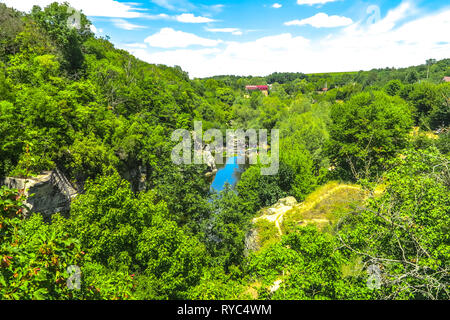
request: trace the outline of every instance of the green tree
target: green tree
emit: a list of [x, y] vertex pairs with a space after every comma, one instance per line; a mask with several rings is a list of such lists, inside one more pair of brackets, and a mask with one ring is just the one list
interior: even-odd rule
[[216, 93], [218, 99], [227, 105], [231, 107], [232, 106], [235, 99], [234, 93], [232, 89], [228, 88], [217, 88]]
[[279, 165], [279, 172], [275, 175], [267, 176], [261, 175], [261, 168], [258, 164], [252, 166], [242, 174], [241, 178], [236, 187], [239, 196], [244, 210], [248, 212], [254, 213], [263, 207], [269, 206], [275, 204], [278, 200], [291, 194], [292, 190], [292, 185], [295, 173], [292, 167], [281, 161]]
[[82, 43], [93, 35], [90, 29], [90, 23], [85, 15], [80, 13], [77, 27], [70, 27], [68, 24], [69, 20], [74, 13], [67, 4], [61, 5], [54, 3], [47, 6], [43, 11], [39, 6], [34, 6], [32, 10], [31, 16], [38, 24], [42, 28], [47, 31], [48, 34], [55, 43], [64, 56], [65, 68], [71, 73], [75, 72], [81, 68], [84, 60], [82, 49]]
[[418, 151], [408, 151], [403, 158], [394, 159], [393, 169], [386, 173], [383, 179], [388, 188], [381, 196], [371, 198], [366, 208], [362, 208], [356, 215], [349, 215], [340, 223], [341, 229], [338, 236], [343, 247], [353, 254], [359, 255], [367, 265], [375, 265], [381, 270], [380, 289], [376, 296], [382, 299], [448, 299], [450, 295], [448, 284], [449, 249], [448, 232], [450, 203], [448, 197], [449, 189], [448, 158], [441, 155], [433, 149]]
[[405, 81], [406, 83], [413, 84], [417, 82], [419, 80], [419, 76], [416, 70], [411, 70], [413, 71], [408, 72], [406, 76]]
[[18, 50], [17, 45], [14, 41], [16, 37], [23, 29], [23, 21], [21, 20], [22, 14], [16, 10], [6, 7], [6, 5], [2, 3], [0, 6], [0, 60], [6, 61], [8, 55], [15, 54]]
[[384, 89], [386, 93], [390, 95], [390, 96], [394, 96], [398, 94], [402, 88], [403, 87], [403, 83], [399, 80], [390, 80], [386, 85]]
[[335, 104], [332, 109], [331, 117], [333, 122], [330, 127], [330, 137], [329, 150], [332, 162], [342, 171], [342, 176], [349, 179], [357, 179], [370, 177], [381, 173], [384, 161], [394, 157], [408, 144], [408, 134], [411, 129], [412, 118], [409, 106], [400, 97], [391, 97], [381, 91], [372, 93], [362, 93], [354, 96], [346, 104]]
[[428, 82], [424, 82], [419, 84], [415, 84], [412, 89], [409, 93], [407, 99], [415, 108], [417, 113], [416, 116], [416, 123], [420, 125], [425, 128], [427, 128], [429, 124], [429, 116], [433, 109], [438, 109], [444, 101], [442, 94], [438, 86]]
[[0, 176], [5, 176], [11, 172], [17, 164], [17, 156], [22, 152], [23, 146], [20, 137], [20, 129], [21, 125], [19, 119], [15, 116], [16, 112], [16, 109], [12, 103], [5, 101], [0, 101]]
[[[317, 300], [346, 298], [355, 299], [366, 299], [371, 297], [370, 291], [365, 285], [364, 276], [356, 276], [352, 279], [344, 279], [341, 268], [346, 260], [336, 248], [335, 240], [330, 234], [322, 233], [312, 226], [307, 227], [299, 228], [294, 232], [284, 236], [281, 242], [266, 248], [250, 257], [248, 271], [251, 276], [261, 281], [263, 285], [259, 291], [259, 298], [279, 300]], [[277, 289], [275, 283], [279, 284]]]
[[249, 222], [252, 212], [246, 212], [242, 205], [239, 197], [231, 188], [231, 186], [227, 184], [222, 192], [213, 196], [212, 203], [212, 213], [210, 218], [204, 222], [203, 230], [206, 244], [209, 252], [214, 259], [213, 262], [219, 266], [223, 266], [227, 272], [230, 265], [240, 265], [244, 256], [245, 238], [249, 228]]
[[[84, 299], [123, 299], [130, 298], [132, 284], [129, 275], [113, 272], [106, 273], [104, 267], [92, 264], [81, 247], [79, 240], [68, 232], [68, 220], [58, 215], [53, 216], [51, 224], [44, 222], [42, 216], [34, 213], [29, 219], [24, 219], [25, 208], [22, 195], [18, 191], [0, 187], [0, 295], [2, 299], [13, 300], [51, 300]], [[67, 284], [71, 275], [69, 266], [79, 267], [80, 274], [79, 290], [71, 289]]]
[[427, 61], [426, 59], [427, 71], [427, 79], [429, 79], [430, 71], [431, 66], [435, 64], [437, 62], [436, 59], [428, 59]]
[[86, 193], [78, 197], [72, 207], [72, 233], [78, 236], [81, 244], [86, 250], [87, 257], [111, 270], [136, 274], [136, 279], [140, 279], [136, 294], [137, 298], [152, 299], [183, 298], [190, 286], [194, 286], [199, 281], [205, 258], [205, 250], [196, 238], [187, 236], [170, 218], [165, 203], [156, 201], [155, 192], [142, 193], [136, 196], [131, 190], [128, 182], [124, 181], [116, 172], [111, 175], [100, 177], [96, 183], [88, 182], [86, 188]]

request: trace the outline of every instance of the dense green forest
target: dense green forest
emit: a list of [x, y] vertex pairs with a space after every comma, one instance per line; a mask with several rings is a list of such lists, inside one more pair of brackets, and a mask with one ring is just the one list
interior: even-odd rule
[[[277, 73], [263, 77], [220, 76], [206, 79], [192, 79], [180, 68], [148, 64], [113, 46], [107, 39], [94, 37], [87, 18], [83, 15], [80, 29], [68, 27], [68, 6], [55, 4], [42, 9], [36, 6], [29, 15], [0, 5], [0, 177], [31, 177], [56, 168], [63, 172], [80, 193], [72, 203], [69, 218], [56, 213], [49, 222], [38, 213], [25, 218], [24, 191], [0, 187], [0, 299], [405, 299], [449, 299], [450, 217], [450, 135], [450, 84], [441, 80], [450, 75], [450, 59], [439, 61], [429, 60], [424, 65], [401, 69], [390, 68], [367, 71], [323, 74]], [[259, 165], [251, 166], [243, 175], [236, 187], [211, 195], [206, 165], [175, 165], [171, 160], [172, 147], [171, 134], [176, 129], [192, 130], [194, 121], [203, 121], [203, 129], [275, 129], [280, 129], [280, 171], [276, 176], [261, 176]], [[254, 227], [252, 220], [266, 208], [289, 196], [305, 203], [334, 183], [349, 185], [362, 190], [365, 196], [355, 199], [345, 194], [335, 194], [333, 205], [323, 205], [322, 210], [329, 222], [324, 226], [287, 221], [279, 238], [270, 233], [270, 226], [260, 226], [260, 247], [254, 251], [246, 249], [246, 239]], [[79, 291], [67, 287], [68, 266], [79, 266], [82, 277]], [[245, 85], [271, 84], [270, 94], [266, 97], [258, 91], [248, 95]], [[380, 269], [380, 286], [372, 287], [370, 265]], [[140, 188], [138, 170], [145, 171], [144, 189]]]

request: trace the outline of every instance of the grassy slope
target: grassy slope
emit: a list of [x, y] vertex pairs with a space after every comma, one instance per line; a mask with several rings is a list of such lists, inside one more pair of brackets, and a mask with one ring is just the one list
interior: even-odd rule
[[353, 206], [363, 203], [368, 194], [359, 185], [342, 184], [335, 182], [331, 182], [321, 187], [306, 198], [304, 202], [290, 206], [278, 204], [270, 208], [266, 208], [261, 210], [262, 215], [254, 220], [254, 225], [257, 232], [257, 240], [259, 249], [265, 247], [280, 240], [282, 235], [292, 232], [299, 226], [305, 226], [311, 224], [316, 224], [321, 231], [334, 223], [337, 219], [339, 213], [345, 212], [351, 210]]

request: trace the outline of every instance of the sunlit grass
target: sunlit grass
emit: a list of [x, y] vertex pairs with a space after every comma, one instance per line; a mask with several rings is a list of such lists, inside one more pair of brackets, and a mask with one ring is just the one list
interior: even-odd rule
[[286, 213], [283, 220], [282, 227], [283, 233], [287, 233], [291, 232], [298, 226], [304, 226], [310, 224], [316, 224], [320, 230], [336, 221], [337, 216], [336, 212], [343, 212], [351, 210], [355, 204], [364, 200], [366, 193], [359, 186], [353, 185], [344, 185], [337, 182], [330, 182], [309, 195], [301, 205], [295, 207]]
[[256, 221], [255, 225], [258, 235], [258, 243], [260, 248], [263, 248], [272, 244], [279, 242], [281, 238], [277, 229], [274, 223], [271, 222], [263, 219]]

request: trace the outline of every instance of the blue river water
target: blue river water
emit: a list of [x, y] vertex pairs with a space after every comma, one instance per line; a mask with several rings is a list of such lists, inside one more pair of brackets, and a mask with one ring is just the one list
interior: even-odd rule
[[232, 157], [227, 159], [226, 163], [223, 167], [219, 169], [215, 176], [211, 186], [211, 190], [212, 192], [216, 191], [219, 192], [224, 190], [226, 183], [230, 184], [232, 187], [234, 189], [246, 167], [245, 165], [241, 165], [236, 162], [240, 157]]

